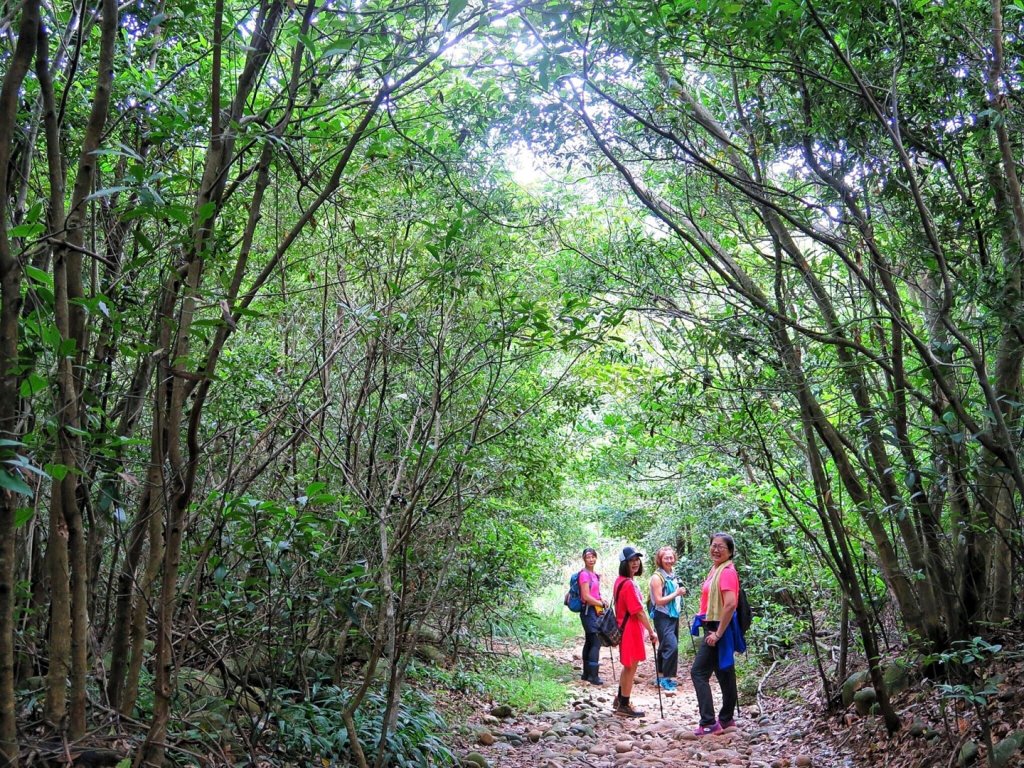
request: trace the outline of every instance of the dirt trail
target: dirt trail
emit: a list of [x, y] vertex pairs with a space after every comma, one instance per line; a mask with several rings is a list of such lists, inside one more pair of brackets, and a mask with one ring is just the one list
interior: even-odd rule
[[[661, 709], [651, 659], [641, 664], [631, 700], [635, 707], [645, 712], [645, 718], [632, 719], [614, 715], [612, 709], [620, 666], [616, 655], [614, 674], [606, 650], [602, 654], [601, 676], [607, 683], [599, 687], [577, 680], [575, 694], [566, 710], [533, 715], [513, 713], [505, 718], [483, 713], [469, 722], [473, 732], [462, 753], [479, 752], [493, 768], [569, 768], [574, 765], [607, 768], [671, 766], [681, 767], [740, 766], [747, 768], [852, 768], [855, 764], [852, 755], [819, 739], [801, 706], [779, 700], [762, 700], [763, 712], [750, 705], [740, 707], [736, 728], [720, 735], [697, 737], [692, 734], [698, 722], [696, 701], [688, 673], [689, 657], [681, 657], [677, 693], [661, 695]], [[539, 651], [571, 666], [579, 673], [579, 647]], [[720, 703], [717, 687], [712, 681], [716, 704]]]

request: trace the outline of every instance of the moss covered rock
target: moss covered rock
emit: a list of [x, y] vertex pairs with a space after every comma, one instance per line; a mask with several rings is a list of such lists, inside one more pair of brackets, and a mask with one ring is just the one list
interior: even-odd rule
[[870, 713], [877, 697], [876, 691], [871, 686], [860, 690], [855, 693], [853, 698], [853, 702], [859, 715], [864, 716]]
[[993, 749], [992, 759], [993, 765], [997, 768], [1007, 768], [1012, 765], [1018, 765], [1019, 756], [1018, 753], [1024, 745], [1024, 730], [1017, 730], [1010, 733], [995, 745]]
[[976, 761], [979, 751], [978, 745], [973, 741], [967, 741], [961, 748], [957, 758], [957, 765], [963, 768], [972, 764]]
[[841, 690], [843, 706], [846, 707], [853, 703], [854, 699], [855, 693], [870, 682], [870, 673], [866, 670], [851, 674], [843, 684]]
[[902, 691], [910, 687], [912, 667], [905, 661], [901, 659], [897, 659], [883, 671], [883, 679], [887, 692], [894, 693]]

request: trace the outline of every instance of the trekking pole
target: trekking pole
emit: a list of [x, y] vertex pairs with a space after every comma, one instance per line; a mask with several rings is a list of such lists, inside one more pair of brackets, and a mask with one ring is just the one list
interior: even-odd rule
[[[696, 645], [693, 634], [690, 630], [690, 626], [688, 624], [686, 627], [686, 631], [689, 636], [691, 640], [691, 644], [695, 654], [697, 653]], [[685, 608], [685, 596], [680, 595], [680, 602], [681, 614], [688, 617], [689, 615]]]
[[652, 651], [654, 655], [654, 661], [656, 680], [656, 686], [658, 691], [659, 707], [661, 718], [664, 719], [664, 713], [662, 697], [662, 688], [660, 683], [659, 664], [659, 660], [653, 636], [651, 636], [651, 641]]
[[611, 646], [608, 646], [609, 655], [613, 672], [613, 679], [618, 681], [618, 674], [615, 668], [614, 655]]

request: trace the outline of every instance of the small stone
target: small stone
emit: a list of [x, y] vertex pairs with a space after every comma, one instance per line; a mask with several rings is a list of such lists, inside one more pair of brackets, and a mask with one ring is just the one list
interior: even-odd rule
[[543, 735], [541, 731], [536, 729], [531, 729], [527, 734], [527, 738], [531, 743], [535, 743], [539, 741], [542, 735]]
[[734, 764], [738, 761], [742, 762], [742, 757], [737, 751], [730, 749], [715, 749], [709, 753], [709, 756], [715, 764]]
[[812, 765], [812, 761], [811, 757], [805, 754], [801, 754], [796, 757], [795, 761], [795, 765], [799, 768], [810, 768]]
[[616, 753], [623, 754], [632, 751], [633, 747], [633, 741], [621, 741], [616, 743], [614, 747]]
[[909, 734], [914, 737], [922, 737], [927, 732], [927, 728], [923, 721], [919, 719], [915, 719], [908, 730]]
[[494, 744], [496, 740], [495, 736], [489, 731], [482, 731], [478, 736], [477, 740], [479, 744], [486, 746], [490, 746]]
[[513, 714], [512, 709], [509, 705], [502, 704], [495, 707], [490, 710], [489, 714], [494, 717], [503, 719], [509, 717]]
[[468, 762], [481, 768], [488, 768], [489, 764], [486, 758], [481, 754], [477, 752], [471, 752], [465, 756], [465, 762]]

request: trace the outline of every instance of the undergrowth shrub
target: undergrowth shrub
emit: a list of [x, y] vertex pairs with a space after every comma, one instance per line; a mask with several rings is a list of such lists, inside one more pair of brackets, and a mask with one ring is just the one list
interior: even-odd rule
[[527, 652], [523, 655], [500, 657], [482, 672], [482, 680], [485, 688], [494, 700], [511, 706], [515, 711], [535, 713], [562, 709], [569, 698], [568, 683], [574, 675], [570, 667]]
[[[283, 702], [277, 710], [277, 748], [291, 758], [305, 760], [315, 755], [323, 761], [338, 761], [345, 766], [350, 756], [349, 738], [340, 713], [347, 705], [352, 692], [335, 686], [314, 686], [309, 698], [303, 701]], [[457, 759], [439, 737], [449, 729], [446, 723], [436, 710], [431, 697], [413, 689], [404, 691], [399, 706], [396, 726], [387, 737], [388, 760], [383, 765], [404, 768], [430, 768], [457, 764]], [[353, 717], [365, 756], [371, 761], [376, 759], [387, 695], [382, 691], [370, 691]]]

